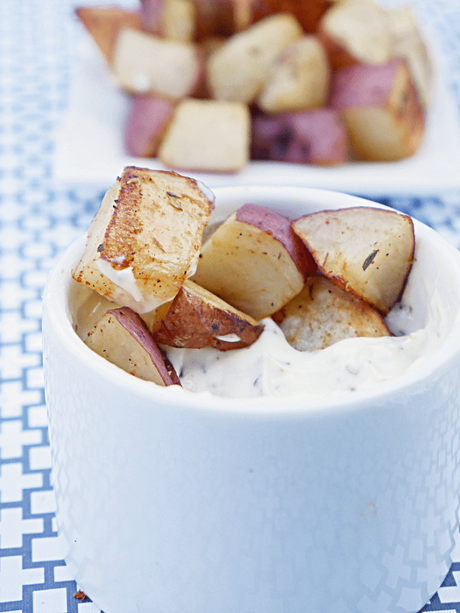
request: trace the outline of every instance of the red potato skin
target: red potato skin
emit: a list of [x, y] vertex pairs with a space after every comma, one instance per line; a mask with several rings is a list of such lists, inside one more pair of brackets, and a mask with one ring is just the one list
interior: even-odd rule
[[181, 385], [179, 378], [172, 365], [157, 345], [140, 316], [128, 307], [120, 307], [122, 308], [106, 311], [110, 314], [130, 333], [151, 357], [152, 362], [157, 369], [161, 378], [166, 386], [175, 385]]
[[329, 104], [333, 109], [340, 110], [350, 108], [373, 107], [384, 107], [391, 91], [400, 59], [394, 59], [386, 64], [380, 65], [370, 65], [358, 64], [337, 70], [333, 73], [329, 99]]
[[[262, 324], [255, 326], [248, 321], [240, 318], [230, 310], [226, 311], [213, 308], [199, 297], [190, 292], [187, 288], [182, 287], [161, 323], [159, 328], [153, 333], [154, 341], [168, 346], [193, 348], [198, 349], [206, 347], [213, 347], [221, 351], [235, 350], [249, 346], [259, 337], [263, 330]], [[236, 342], [230, 342], [217, 338], [235, 332], [235, 322], [238, 322], [238, 334], [241, 340]]]
[[292, 229], [290, 220], [267, 208], [249, 203], [244, 205], [237, 211], [236, 216], [237, 221], [250, 224], [271, 235], [282, 244], [293, 260], [297, 268], [303, 276], [305, 280], [309, 277], [315, 275], [317, 271], [317, 267], [312, 256], [300, 238], [296, 235]]
[[337, 111], [330, 109], [318, 109], [310, 111], [304, 111], [273, 116], [261, 114], [252, 116], [251, 158], [257, 160], [268, 160], [291, 163], [323, 165], [337, 165], [346, 163], [350, 156], [350, 147], [348, 135], [345, 125]]
[[[347, 127], [351, 144], [359, 159], [367, 161], [396, 161], [413, 155], [419, 147], [424, 134], [425, 122], [425, 113], [410, 75], [406, 62], [398, 57], [385, 64], [376, 66], [362, 64], [340, 69], [333, 74], [330, 92], [329, 105], [341, 115]], [[374, 119], [374, 127], [372, 131], [367, 128], [372, 112], [376, 117], [385, 117], [384, 123], [380, 126], [378, 120]]]
[[140, 94], [133, 97], [130, 112], [127, 119], [125, 127], [125, 144], [127, 152], [131, 155], [139, 157], [155, 157], [161, 140], [174, 113], [175, 105], [172, 101], [148, 93], [146, 94]]
[[155, 35], [159, 35], [161, 26], [161, 16], [164, 0], [141, 0], [141, 4], [140, 15], [142, 26], [145, 31]]

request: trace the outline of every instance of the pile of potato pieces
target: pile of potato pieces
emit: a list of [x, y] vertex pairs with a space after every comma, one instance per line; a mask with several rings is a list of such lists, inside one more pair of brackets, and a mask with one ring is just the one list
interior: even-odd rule
[[141, 0], [139, 11], [130, 12], [119, 8], [79, 7], [75, 12], [99, 46], [120, 86], [131, 95], [130, 111], [124, 129], [127, 152], [137, 157], [157, 157], [166, 167], [180, 170], [228, 173], [240, 171], [251, 159], [322, 165], [339, 165], [351, 160], [376, 161], [396, 161], [413, 155], [420, 146], [425, 127], [425, 115], [431, 96], [433, 67], [411, 6], [384, 10], [373, 0], [181, 0]]
[[254, 343], [263, 331], [263, 319], [271, 316], [284, 332], [289, 343], [298, 351], [317, 351], [345, 338], [391, 335], [383, 318], [400, 298], [412, 265], [416, 245], [411, 217], [383, 209], [362, 207], [311, 213], [292, 221], [267, 208], [249, 203], [241, 207], [210, 233], [202, 245], [203, 230], [210, 220], [214, 204], [212, 194], [195, 180], [173, 172], [127, 167], [106, 195], [89, 229], [85, 253], [71, 274], [75, 280], [86, 285], [114, 303], [101, 314], [97, 308], [85, 343], [98, 354], [135, 376], [163, 385], [181, 384], [166, 355], [166, 347], [201, 349], [208, 346], [223, 351], [242, 349]]

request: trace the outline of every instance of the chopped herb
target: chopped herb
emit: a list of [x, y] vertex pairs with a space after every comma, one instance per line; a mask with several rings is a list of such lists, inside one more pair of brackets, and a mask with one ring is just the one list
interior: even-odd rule
[[379, 251], [379, 249], [373, 251], [365, 260], [362, 267], [364, 272], [369, 266], [370, 266], [375, 258], [375, 257]]

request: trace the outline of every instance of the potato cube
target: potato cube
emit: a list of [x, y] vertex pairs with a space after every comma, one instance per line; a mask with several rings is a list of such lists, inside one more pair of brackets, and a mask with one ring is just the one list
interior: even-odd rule
[[203, 77], [204, 59], [198, 47], [194, 44], [165, 39], [129, 28], [125, 28], [119, 34], [114, 52], [113, 71], [121, 86], [127, 91], [134, 94], [150, 92], [176, 100], [192, 94], [198, 88]]
[[202, 251], [193, 281], [204, 287], [238, 309], [258, 320], [268, 316], [275, 312], [300, 292], [308, 275], [315, 272], [316, 268], [309, 253], [292, 230], [290, 220], [266, 208], [250, 204], [246, 204], [224, 222], [203, 245]]
[[342, 0], [326, 11], [319, 24], [318, 32], [328, 52], [332, 66], [334, 69], [358, 63], [375, 64], [382, 64], [388, 62], [392, 56], [392, 32], [386, 11], [372, 0]]
[[315, 276], [308, 279], [302, 291], [280, 311], [271, 316], [281, 328], [288, 342], [299, 351], [315, 351], [323, 349], [339, 341], [350, 338], [363, 337], [375, 337], [390, 336], [390, 333], [380, 313], [364, 301], [352, 295], [322, 276]]
[[367, 301], [382, 313], [386, 315], [402, 295], [413, 262], [415, 243], [413, 223], [409, 216], [392, 211], [368, 207], [354, 207], [333, 211], [323, 211], [303, 216], [292, 223], [293, 230], [303, 241], [315, 260], [320, 271], [330, 280], [356, 296]]
[[413, 155], [419, 147], [424, 133], [425, 123], [424, 110], [419, 100], [406, 64], [404, 60], [394, 59], [386, 64], [378, 66], [366, 65], [357, 65], [337, 70], [333, 76], [331, 86], [330, 106], [340, 112], [347, 126], [351, 143], [360, 158], [366, 161], [396, 161]]
[[257, 106], [267, 113], [279, 113], [305, 110], [326, 105], [328, 97], [331, 71], [328, 58], [322, 44], [316, 35], [306, 35], [290, 44], [280, 55], [272, 66], [267, 82], [257, 100]]
[[158, 151], [158, 157], [166, 166], [181, 169], [212, 172], [233, 172], [242, 168], [248, 162], [250, 150], [250, 115], [247, 106], [241, 103], [207, 100], [186, 99], [178, 104]]
[[243, 31], [232, 36], [207, 59], [207, 77], [208, 85], [213, 97], [218, 100], [236, 101], [251, 104], [260, 93], [266, 81], [270, 69], [279, 54], [292, 42], [302, 36], [303, 31], [299, 23], [292, 15], [284, 14], [278, 14], [265, 18]]
[[106, 194], [98, 212], [90, 227], [85, 253], [73, 273], [73, 278], [119, 304], [128, 306], [140, 314], [146, 313], [173, 299], [186, 279], [195, 272], [201, 246], [203, 230], [209, 220], [213, 206], [213, 194], [195, 181], [172, 172], [158, 171], [127, 167], [118, 181]]

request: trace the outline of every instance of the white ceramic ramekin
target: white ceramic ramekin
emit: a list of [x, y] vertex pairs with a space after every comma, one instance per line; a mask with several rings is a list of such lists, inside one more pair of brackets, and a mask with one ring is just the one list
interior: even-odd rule
[[[73, 332], [74, 315], [87, 290], [71, 281], [70, 272], [85, 246], [83, 237], [71, 246], [52, 270], [44, 296], [44, 362], [59, 532], [66, 545], [66, 563], [79, 585], [105, 613], [393, 613], [417, 612], [439, 587], [448, 570], [458, 524], [460, 473], [460, 254], [426, 226], [416, 222], [417, 244], [428, 254], [425, 274], [434, 276], [436, 288], [454, 305], [450, 332], [441, 347], [415, 369], [374, 388], [308, 403], [300, 400], [204, 398], [179, 389], [161, 388], [130, 376], [92, 352]], [[370, 204], [351, 196], [302, 188], [262, 187], [216, 188], [216, 215], [223, 217], [245, 202], [266, 205], [294, 218], [313, 210]]]

